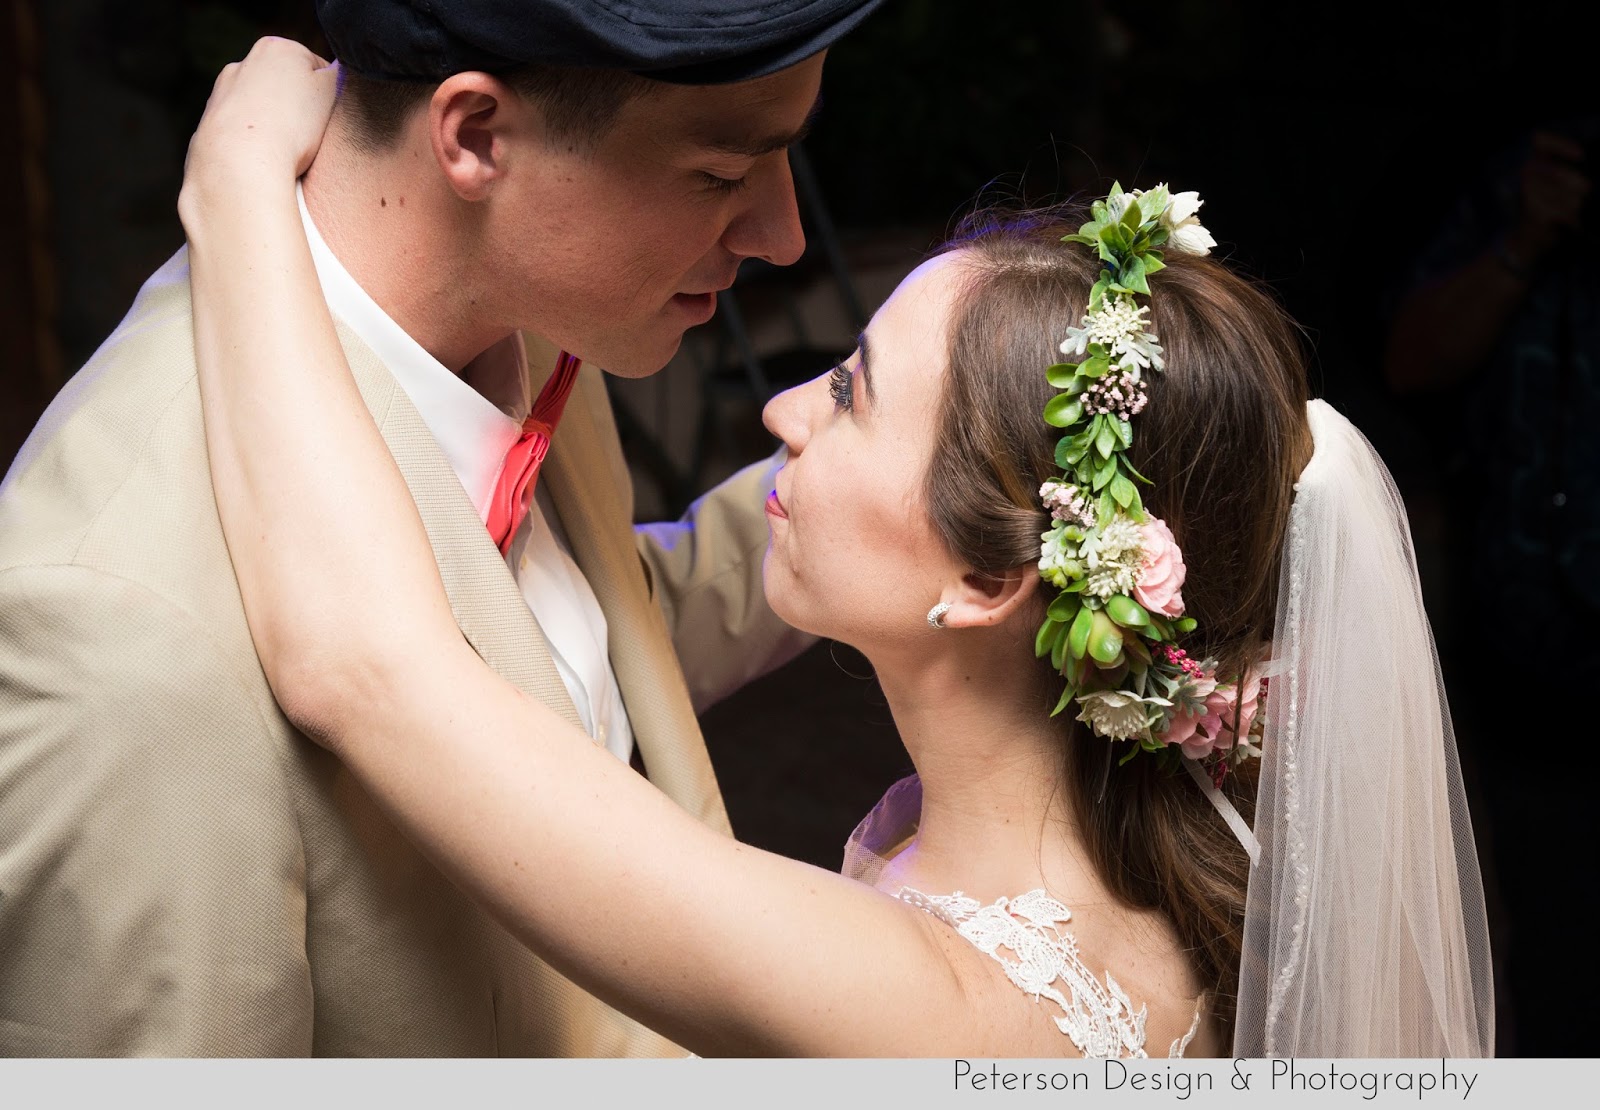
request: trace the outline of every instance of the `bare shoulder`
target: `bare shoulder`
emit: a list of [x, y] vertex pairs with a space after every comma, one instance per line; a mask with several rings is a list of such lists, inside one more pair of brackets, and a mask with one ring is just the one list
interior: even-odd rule
[[1155, 1057], [1167, 1056], [1170, 1047], [1192, 1033], [1184, 1055], [1217, 1055], [1223, 1048], [1205, 990], [1196, 984], [1193, 970], [1163, 922], [1123, 921], [1119, 941], [1113, 914], [1089, 914], [1091, 943], [1074, 933], [1066, 907], [1040, 892], [988, 905], [951, 895], [932, 898], [908, 892], [911, 904], [923, 909], [928, 936], [956, 983], [964, 1012], [930, 1023], [930, 1035], [943, 1046], [934, 1053], [1031, 1058], [1129, 1055], [1138, 1048]]

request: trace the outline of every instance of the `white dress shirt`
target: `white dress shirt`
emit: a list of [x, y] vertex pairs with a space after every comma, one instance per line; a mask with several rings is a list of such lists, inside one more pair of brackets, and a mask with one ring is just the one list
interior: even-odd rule
[[[507, 453], [520, 437], [522, 421], [530, 408], [522, 343], [513, 335], [484, 352], [459, 376], [449, 371], [414, 340], [358, 285], [321, 238], [301, 195], [300, 210], [314, 263], [328, 307], [379, 357], [416, 408], [479, 514], [484, 520]], [[609, 661], [606, 619], [592, 590], [575, 562], [546, 488], [541, 482], [510, 548], [508, 561], [523, 597], [543, 632], [557, 669], [590, 736], [625, 762], [632, 756], [633, 737], [615, 675]], [[470, 386], [464, 376], [506, 395], [492, 399]]]

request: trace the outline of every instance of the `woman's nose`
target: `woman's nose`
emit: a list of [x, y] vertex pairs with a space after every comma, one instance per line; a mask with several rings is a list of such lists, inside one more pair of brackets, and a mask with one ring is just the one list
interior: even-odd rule
[[762, 421], [767, 430], [783, 442], [792, 456], [800, 451], [804, 444], [808, 425], [805, 416], [806, 408], [803, 395], [806, 385], [794, 386], [774, 396], [763, 408]]

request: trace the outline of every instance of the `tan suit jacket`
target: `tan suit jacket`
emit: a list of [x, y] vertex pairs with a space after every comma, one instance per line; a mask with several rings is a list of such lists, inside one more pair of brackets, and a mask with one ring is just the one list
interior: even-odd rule
[[[0, 1055], [484, 1055], [651, 1056], [679, 1051], [551, 972], [467, 899], [408, 843], [340, 764], [294, 731], [276, 708], [252, 648], [210, 490], [195, 374], [186, 254], [181, 252], [148, 281], [122, 325], [49, 408], [0, 487]], [[725, 830], [726, 819], [694, 709], [796, 652], [805, 640], [778, 623], [760, 598], [762, 467], [742, 473], [697, 506], [699, 527], [657, 530], [635, 545], [630, 485], [599, 371], [584, 371], [543, 472], [577, 559], [608, 617], [613, 664], [650, 778], [702, 820]], [[417, 412], [373, 353], [341, 328], [352, 371], [418, 503], [463, 634], [497, 672], [576, 722], [570, 699], [515, 583]], [[674, 653], [673, 636], [692, 647], [687, 676]]]

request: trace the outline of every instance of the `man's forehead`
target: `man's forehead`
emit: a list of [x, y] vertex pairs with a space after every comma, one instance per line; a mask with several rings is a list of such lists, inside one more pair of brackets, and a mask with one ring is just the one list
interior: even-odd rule
[[785, 148], [805, 137], [823, 102], [817, 89], [820, 63], [813, 74], [782, 74], [750, 82], [716, 86], [676, 87], [659, 94], [657, 115], [666, 116], [665, 123], [675, 140], [721, 153], [756, 156]]

